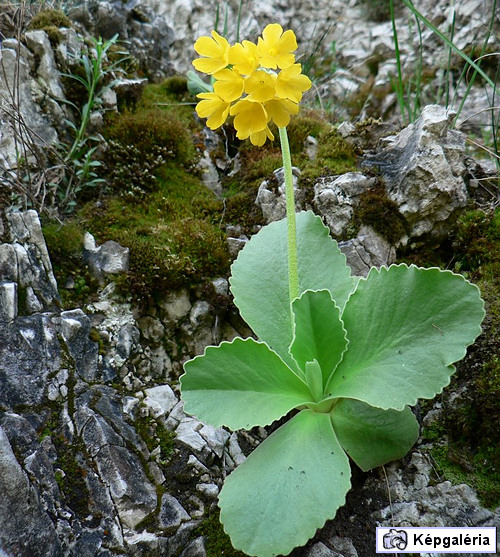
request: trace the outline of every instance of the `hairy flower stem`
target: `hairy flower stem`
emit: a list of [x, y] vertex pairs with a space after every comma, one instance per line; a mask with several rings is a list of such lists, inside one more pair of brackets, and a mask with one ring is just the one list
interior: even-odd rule
[[287, 230], [288, 275], [290, 303], [299, 296], [298, 258], [297, 255], [297, 236], [296, 227], [295, 204], [292, 169], [290, 151], [286, 128], [279, 128], [279, 133], [281, 144], [285, 182], [286, 204]]

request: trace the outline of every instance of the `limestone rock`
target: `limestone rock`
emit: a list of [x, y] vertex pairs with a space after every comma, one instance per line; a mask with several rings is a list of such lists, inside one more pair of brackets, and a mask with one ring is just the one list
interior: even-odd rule
[[[274, 171], [274, 178], [271, 180], [264, 180], [259, 187], [256, 200], [256, 204], [261, 208], [264, 218], [267, 224], [271, 222], [283, 219], [286, 214], [286, 202], [285, 191], [284, 172], [282, 167]], [[302, 208], [303, 195], [299, 187], [300, 170], [292, 166], [293, 186], [295, 195], [296, 209], [299, 212]]]
[[170, 58], [170, 48], [174, 39], [172, 31], [165, 17], [145, 2], [138, 0], [106, 0], [98, 2], [87, 2], [77, 5], [69, 11], [68, 15], [82, 25], [94, 36], [100, 36], [106, 39], [111, 39], [115, 34], [119, 34], [119, 39], [127, 42], [127, 47], [138, 61], [143, 71], [157, 80], [166, 76], [171, 69]]
[[374, 179], [367, 177], [359, 172], [350, 172], [343, 175], [321, 178], [314, 184], [314, 196], [313, 205], [318, 214], [322, 216], [326, 224], [334, 237], [339, 237], [345, 234], [353, 216], [355, 207], [359, 204], [359, 196], [374, 184]]
[[29, 557], [33, 555], [35, 548], [39, 555], [50, 555], [56, 557], [63, 557], [63, 551], [52, 522], [42, 505], [38, 493], [31, 485], [26, 474], [17, 461], [6, 434], [2, 427], [0, 427], [0, 490], [2, 494], [2, 505], [0, 505], [0, 553], [7, 556], [14, 555], [18, 557]]
[[[46, 145], [53, 145], [58, 139], [57, 134], [48, 117], [44, 115], [32, 95], [32, 83], [30, 63], [34, 56], [29, 50], [14, 39], [2, 41], [0, 52], [0, 168], [6, 170], [17, 168], [18, 160], [17, 150], [20, 133], [24, 136], [25, 140], [33, 144], [37, 151], [35, 156], [42, 156]], [[28, 163], [34, 163], [34, 152], [28, 151]], [[15, 116], [18, 109], [20, 116]], [[11, 98], [14, 91], [15, 98]]]
[[166, 529], [180, 526], [181, 523], [189, 520], [190, 516], [189, 515], [176, 498], [168, 494], [163, 494], [161, 501], [161, 507], [159, 517], [160, 527]]
[[36, 56], [38, 61], [38, 66], [36, 70], [37, 75], [43, 82], [49, 95], [59, 100], [65, 98], [60, 81], [60, 74], [57, 68], [53, 50], [47, 35], [44, 30], [34, 30], [25, 32], [26, 42], [28, 46]]
[[366, 226], [362, 226], [357, 236], [353, 239], [339, 243], [339, 248], [346, 256], [346, 263], [351, 269], [353, 275], [366, 277], [371, 267], [389, 266], [396, 261], [396, 251], [394, 247], [390, 245], [388, 241], [375, 232], [371, 227]]
[[102, 281], [107, 275], [122, 273], [128, 271], [129, 261], [129, 248], [123, 247], [115, 241], [109, 240], [97, 248], [95, 240], [91, 234], [87, 232], [84, 237], [84, 248], [83, 253], [84, 259], [88, 265], [91, 272], [95, 277]]
[[[43, 236], [39, 219], [35, 210], [22, 213], [11, 212], [4, 215], [8, 230], [3, 234], [7, 241], [0, 243], [0, 281], [17, 283], [17, 299], [22, 298], [22, 307], [16, 309], [17, 314], [26, 314], [53, 309], [61, 303], [49, 256]], [[11, 305], [13, 303], [12, 292], [9, 295]], [[15, 311], [12, 306], [10, 312]]]
[[453, 115], [441, 106], [431, 105], [424, 108], [419, 119], [396, 135], [387, 139], [387, 147], [380, 152], [366, 158], [365, 165], [378, 168], [385, 182], [388, 197], [398, 205], [400, 213], [404, 215], [411, 227], [410, 236], [416, 238], [428, 233], [440, 237], [445, 233], [448, 219], [467, 205], [468, 195], [463, 176], [465, 172], [464, 156], [465, 152], [465, 140], [462, 133], [449, 129]]

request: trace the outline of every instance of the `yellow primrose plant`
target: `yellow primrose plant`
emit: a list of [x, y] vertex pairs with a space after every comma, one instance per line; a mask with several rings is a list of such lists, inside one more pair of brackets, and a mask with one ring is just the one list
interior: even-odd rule
[[372, 269], [366, 278], [353, 277], [344, 257], [319, 217], [308, 211], [295, 214], [291, 166], [286, 130], [291, 114], [297, 114], [302, 95], [311, 85], [293, 56], [297, 45], [294, 33], [274, 23], [267, 26], [256, 44], [248, 41], [231, 45], [217, 33], [197, 39], [195, 49], [201, 57], [192, 62], [197, 70], [214, 76], [213, 91], [200, 92], [197, 112], [213, 130], [223, 125], [231, 115], [238, 137], [259, 146], [272, 137], [269, 122], [278, 125], [285, 172], [287, 218], [264, 227], [248, 242], [231, 267], [230, 283], [235, 304], [257, 338], [239, 338], [206, 348], [205, 353], [185, 363], [180, 383], [186, 411], [216, 427], [225, 426], [234, 430], [269, 425], [287, 415], [288, 419], [262, 442], [227, 478], [219, 496], [221, 522], [235, 547], [249, 555], [263, 557], [285, 555], [306, 542], [343, 505], [350, 486], [351, 461], [365, 471], [403, 457], [418, 438], [419, 426], [411, 409], [419, 398], [431, 399], [449, 383], [456, 362], [464, 357], [467, 348], [480, 334], [484, 311], [478, 288], [454, 272], [401, 265]]

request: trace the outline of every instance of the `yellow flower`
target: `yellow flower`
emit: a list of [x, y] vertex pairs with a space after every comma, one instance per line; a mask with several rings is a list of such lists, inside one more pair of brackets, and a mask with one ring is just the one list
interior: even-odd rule
[[297, 42], [294, 32], [290, 30], [283, 32], [282, 28], [278, 23], [267, 25], [258, 41], [257, 47], [260, 58], [260, 65], [266, 68], [274, 69], [279, 68], [283, 69], [292, 65], [295, 61], [295, 57], [293, 53], [297, 48]]
[[229, 114], [230, 108], [230, 102], [225, 101], [215, 92], [199, 93], [196, 97], [203, 99], [196, 105], [196, 112], [200, 118], [207, 118], [207, 126], [214, 130], [222, 126], [225, 122]]
[[303, 93], [311, 87], [310, 79], [301, 73], [301, 64], [295, 64], [295, 57], [293, 53], [297, 47], [296, 37], [292, 30], [284, 31], [280, 25], [276, 23], [266, 26], [257, 44], [245, 40], [231, 46], [226, 39], [215, 31], [209, 36], [200, 37], [195, 43], [195, 51], [202, 56], [192, 62], [196, 69], [213, 76], [213, 92], [201, 93], [196, 96], [201, 99], [196, 108], [197, 114], [202, 118], [207, 118], [207, 126], [214, 130], [220, 127], [226, 122], [229, 115], [234, 116], [233, 124], [240, 140], [249, 138], [252, 144], [259, 146], [263, 145], [267, 139], [275, 139], [269, 128], [269, 123], [273, 122], [280, 128], [284, 128], [289, 124], [291, 115], [297, 114]]
[[203, 36], [198, 38], [194, 45], [195, 51], [205, 58], [195, 59], [192, 63], [198, 71], [208, 74], [213, 74], [228, 66], [228, 61], [230, 45], [226, 39], [213, 30], [211, 33], [213, 37]]
[[259, 57], [257, 45], [247, 40], [243, 40], [242, 43], [237, 43], [229, 48], [229, 63], [233, 65], [233, 68], [243, 75], [247, 76], [257, 69], [259, 62]]
[[214, 91], [226, 102], [232, 102], [240, 98], [244, 90], [244, 85], [245, 83], [243, 77], [237, 72], [231, 69], [224, 69], [213, 75], [216, 80], [213, 87]]
[[267, 125], [265, 129], [258, 132], [251, 133], [249, 137], [252, 144], [256, 146], [261, 146], [265, 143], [266, 139], [274, 140], [274, 136]]
[[234, 116], [234, 126], [237, 132], [237, 137], [242, 140], [252, 136], [256, 137], [256, 134], [265, 130], [268, 122], [268, 116], [266, 111], [261, 103], [251, 99], [250, 97], [246, 97], [233, 105], [230, 109], [230, 114]]
[[275, 98], [264, 103], [264, 107], [268, 115], [268, 118], [272, 120], [279, 128], [285, 128], [289, 123], [291, 114], [297, 114], [299, 111], [299, 105], [288, 99], [283, 99]]
[[302, 97], [302, 93], [308, 90], [312, 86], [310, 79], [301, 73], [301, 64], [294, 64], [280, 71], [277, 77], [276, 84], [276, 92], [277, 96], [291, 100], [298, 103]]
[[275, 97], [276, 93], [276, 83], [277, 77], [275, 73], [264, 70], [255, 70], [245, 81], [245, 92], [253, 99], [259, 102], [264, 102]]

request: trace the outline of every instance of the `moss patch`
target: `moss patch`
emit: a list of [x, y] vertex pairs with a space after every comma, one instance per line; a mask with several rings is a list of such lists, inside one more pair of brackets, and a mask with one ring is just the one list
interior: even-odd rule
[[491, 465], [491, 449], [475, 453], [464, 450], [463, 445], [443, 442], [432, 447], [430, 453], [438, 468], [438, 472], [443, 480], [447, 480], [456, 485], [464, 483], [474, 488], [482, 505], [493, 510], [500, 504], [500, 475]]
[[158, 189], [160, 182], [158, 174], [167, 162], [172, 161], [183, 167], [187, 167], [195, 161], [195, 151], [191, 135], [183, 122], [173, 113], [157, 109], [145, 109], [135, 113], [127, 112], [114, 117], [103, 132], [108, 142], [108, 147], [102, 158], [102, 168], [106, 170], [103, 174], [110, 190], [119, 195], [137, 199], [147, 193]]
[[219, 512], [218, 509], [210, 514], [202, 523], [200, 527], [196, 529], [195, 534], [197, 536], [204, 535], [207, 557], [218, 557], [222, 556], [229, 557], [244, 557], [245, 554], [235, 549], [232, 545], [229, 537], [224, 531], [219, 519]]
[[[486, 317], [483, 323], [483, 333], [469, 350], [465, 359], [457, 364], [457, 372], [452, 379], [451, 388], [442, 395], [443, 419], [437, 426], [439, 430], [432, 439], [424, 429], [424, 435], [430, 440], [446, 439], [432, 448], [432, 455], [440, 467], [445, 479], [458, 483], [464, 482], [474, 487], [484, 505], [493, 508], [500, 504], [500, 432], [498, 425], [500, 418], [500, 326], [500, 209], [487, 211], [474, 209], [465, 213], [459, 220], [445, 260], [440, 262], [443, 268], [450, 260], [455, 262], [455, 270], [461, 272], [480, 287], [486, 310]], [[459, 398], [448, 398], [448, 392], [459, 393]]]
[[54, 26], [57, 28], [69, 28], [73, 27], [70, 19], [60, 10], [46, 9], [38, 12], [32, 19], [28, 28], [30, 30], [37, 30], [44, 29], [47, 27]]
[[63, 224], [56, 222], [45, 222], [42, 227], [43, 232], [53, 269], [54, 275], [57, 281], [62, 303], [63, 309], [68, 309], [86, 304], [97, 290], [98, 285], [96, 280], [91, 276], [83, 261], [82, 251], [83, 247], [83, 230], [77, 220], [69, 220]]
[[130, 249], [130, 267], [128, 275], [116, 279], [122, 291], [131, 293], [138, 302], [147, 303], [161, 293], [199, 282], [206, 278], [227, 274], [229, 264], [229, 258], [224, 234], [219, 226], [222, 203], [217, 201], [213, 194], [199, 180], [177, 165], [171, 163], [163, 167], [157, 191], [140, 200], [132, 198], [109, 198], [97, 210], [94, 204], [90, 204], [81, 211], [80, 215], [84, 224], [100, 243], [111, 239]]
[[397, 204], [388, 198], [385, 189], [382, 184], [377, 187], [369, 189], [360, 196], [359, 204], [356, 208], [354, 214], [354, 223], [358, 226], [365, 224], [371, 226], [374, 230], [388, 241], [392, 245], [396, 244], [402, 237], [409, 233], [410, 229], [409, 225], [405, 217], [399, 212]]

